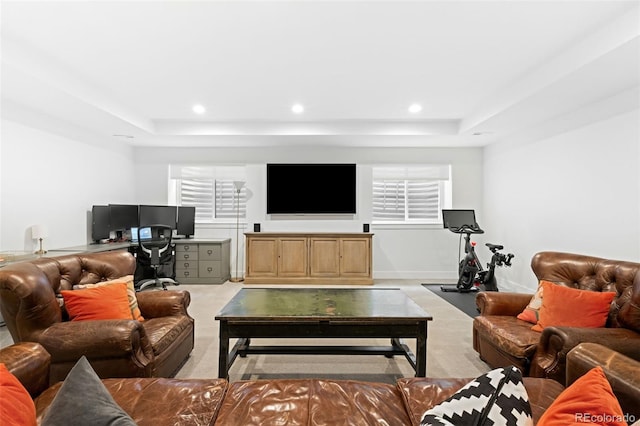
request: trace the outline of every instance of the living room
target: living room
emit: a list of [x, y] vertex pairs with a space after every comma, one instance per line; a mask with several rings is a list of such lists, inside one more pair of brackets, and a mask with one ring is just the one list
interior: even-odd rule
[[[184, 166], [241, 167], [247, 195], [246, 216], [240, 219], [240, 232], [250, 232], [258, 222], [263, 232], [362, 232], [363, 224], [371, 224], [374, 280], [456, 280], [459, 237], [443, 228], [441, 221], [388, 223], [374, 219], [371, 205], [374, 169], [385, 166], [449, 166], [449, 194], [442, 207], [474, 209], [485, 234], [477, 236], [479, 256], [484, 263], [490, 258], [484, 242], [500, 243], [515, 256], [512, 267], [499, 269], [499, 290], [533, 293], [539, 284], [529, 264], [536, 252], [551, 250], [636, 262], [640, 259], [640, 32], [638, 1], [512, 2], [306, 2], [291, 9], [291, 2], [211, 2], [168, 2], [115, 3], [2, 2], [2, 125], [0, 141], [0, 252], [33, 252], [39, 248], [30, 231], [34, 225], [46, 226], [45, 250], [89, 243], [91, 206], [105, 204], [177, 204], [174, 169]], [[346, 216], [273, 216], [266, 213], [266, 165], [273, 163], [351, 163], [357, 166], [357, 213]], [[230, 238], [232, 276], [244, 274], [244, 239], [236, 240], [236, 219], [196, 224], [195, 238]], [[306, 105], [299, 116], [289, 110], [295, 101]], [[190, 109], [199, 102], [208, 110], [199, 116]], [[417, 114], [406, 111], [413, 102], [423, 106]]]

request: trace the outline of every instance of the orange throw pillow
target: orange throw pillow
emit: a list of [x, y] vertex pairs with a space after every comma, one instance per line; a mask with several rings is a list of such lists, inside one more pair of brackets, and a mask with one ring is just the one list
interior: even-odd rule
[[[539, 316], [539, 310], [542, 304], [543, 290], [542, 285], [539, 285], [537, 290], [531, 299], [529, 303], [525, 308], [517, 317], [517, 318], [530, 323], [535, 324], [538, 322]], [[541, 280], [540, 284], [543, 282]]]
[[622, 409], [601, 367], [597, 366], [586, 373], [561, 393], [542, 415], [537, 424], [539, 426], [582, 426], [586, 424], [608, 426], [627, 426]]
[[5, 364], [0, 363], [0, 424], [4, 426], [36, 426], [36, 412], [34, 403], [28, 392], [16, 377], [7, 369]]
[[142, 315], [138, 305], [134, 283], [134, 275], [128, 275], [114, 280], [104, 281], [93, 284], [82, 284], [74, 285], [73, 290], [80, 289], [93, 288], [101, 286], [115, 284], [124, 282], [127, 286], [127, 292], [130, 308], [133, 318], [139, 321], [144, 321], [144, 317]]
[[596, 328], [605, 326], [612, 300], [615, 296], [615, 292], [601, 292], [575, 289], [544, 281], [541, 282], [543, 297], [537, 324], [531, 328], [535, 331], [540, 331], [549, 326], [564, 326]]
[[63, 290], [61, 293], [64, 299], [66, 309], [72, 321], [94, 320], [117, 319], [133, 319], [128, 300], [126, 284], [124, 283], [115, 284], [87, 289], [73, 290]]

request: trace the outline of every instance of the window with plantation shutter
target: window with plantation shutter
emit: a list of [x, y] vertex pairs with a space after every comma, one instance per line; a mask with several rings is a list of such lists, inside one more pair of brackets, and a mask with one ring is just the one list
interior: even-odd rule
[[233, 181], [244, 181], [244, 167], [238, 166], [223, 166], [219, 167], [209, 166], [171, 166], [170, 175], [176, 182], [176, 196], [178, 205], [196, 207], [196, 223], [209, 223], [219, 221], [225, 221], [236, 218], [236, 214], [238, 210], [240, 219], [246, 217], [246, 187], [242, 186], [239, 195]]
[[438, 165], [434, 166], [373, 166], [372, 209], [372, 221], [380, 223], [418, 223], [433, 224], [441, 222], [441, 211], [450, 195], [448, 194], [450, 186], [449, 184], [450, 166], [446, 165]]

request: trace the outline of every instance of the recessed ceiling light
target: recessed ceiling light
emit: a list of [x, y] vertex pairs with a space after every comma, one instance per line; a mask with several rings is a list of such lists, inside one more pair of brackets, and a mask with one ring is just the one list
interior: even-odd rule
[[204, 106], [200, 104], [195, 104], [192, 109], [194, 113], [199, 114], [203, 114], [207, 111], [206, 110]]
[[419, 104], [415, 103], [411, 105], [410, 105], [409, 109], [408, 109], [410, 113], [414, 113], [412, 114], [418, 113], [422, 110], [422, 106]]
[[304, 111], [304, 106], [301, 104], [294, 104], [291, 109], [293, 113], [298, 114], [302, 114]]

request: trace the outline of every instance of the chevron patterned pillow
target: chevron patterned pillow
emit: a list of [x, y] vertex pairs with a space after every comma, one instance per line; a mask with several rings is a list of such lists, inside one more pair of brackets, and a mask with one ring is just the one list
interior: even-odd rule
[[421, 426], [490, 426], [495, 425], [518, 426], [533, 426], [533, 421], [528, 396], [519, 370], [514, 367], [496, 369], [484, 374], [473, 380], [445, 401], [425, 412], [420, 423]]

